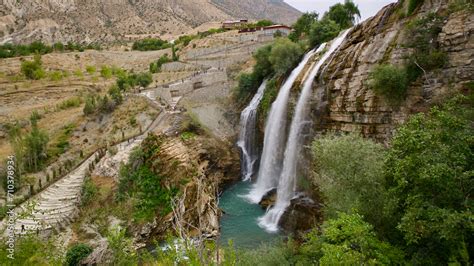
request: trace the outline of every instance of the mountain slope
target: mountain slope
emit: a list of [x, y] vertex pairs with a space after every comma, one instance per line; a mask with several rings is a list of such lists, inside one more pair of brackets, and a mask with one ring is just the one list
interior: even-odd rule
[[282, 0], [242, 0], [238, 1], [232, 0], [212, 0], [212, 3], [225, 12], [230, 14], [234, 17], [240, 18], [265, 19], [269, 19], [275, 22], [290, 25], [296, 21], [301, 14], [301, 12], [286, 3]]
[[[108, 42], [128, 40], [135, 37], [152, 36], [170, 36], [184, 33], [206, 22], [215, 21], [221, 21], [233, 18], [246, 18], [253, 19], [268, 18], [280, 22], [290, 23], [298, 17], [299, 12], [282, 1], [273, 0], [241, 1], [237, 3], [231, 3], [234, 1], [188, 0], [45, 0], [32, 0], [27, 2], [12, 0], [4, 0], [0, 5], [0, 43], [10, 42], [19, 43], [30, 42], [34, 40], [42, 40], [46, 42], [66, 41], [87, 42]], [[285, 18], [280, 21], [276, 18]]]

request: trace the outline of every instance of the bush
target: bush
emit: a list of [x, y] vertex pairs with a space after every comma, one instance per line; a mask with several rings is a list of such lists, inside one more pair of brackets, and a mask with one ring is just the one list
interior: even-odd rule
[[407, 73], [405, 69], [396, 67], [392, 65], [386, 64], [376, 66], [369, 75], [369, 86], [375, 93], [384, 97], [388, 100], [394, 103], [397, 103], [405, 99], [408, 87], [408, 82]]
[[339, 32], [341, 31], [341, 27], [335, 21], [328, 19], [323, 19], [323, 20], [315, 22], [311, 27], [309, 36], [310, 44], [314, 47], [318, 46], [325, 42], [327, 42], [338, 36]]
[[134, 43], [132, 47], [133, 50], [145, 51], [160, 50], [168, 48], [172, 47], [171, 46], [168, 42], [160, 39], [154, 38], [149, 38], [141, 40], [134, 42]]
[[165, 54], [161, 56], [157, 61], [150, 64], [150, 72], [153, 73], [157, 73], [161, 71], [161, 68], [163, 64], [173, 61], [168, 56], [168, 54]]
[[322, 233], [315, 229], [307, 235], [307, 239], [301, 248], [301, 252], [308, 262], [318, 262], [317, 265], [388, 265], [403, 264], [403, 253], [396, 248], [385, 242], [380, 241], [376, 236], [371, 225], [363, 220], [363, 216], [356, 214], [349, 215], [344, 213], [340, 213], [338, 218], [327, 220], [322, 226]]
[[42, 66], [41, 56], [39, 55], [35, 55], [34, 59], [35, 60], [31, 61], [26, 60], [21, 63], [21, 71], [23, 75], [29, 79], [36, 80], [38, 80], [45, 77], [45, 72]]
[[94, 66], [86, 66], [86, 71], [89, 75], [93, 75], [96, 71], [96, 67]]
[[65, 100], [57, 105], [57, 108], [60, 110], [65, 110], [67, 109], [79, 107], [82, 103], [82, 99], [81, 98], [76, 96]]
[[93, 249], [88, 245], [81, 243], [74, 245], [67, 250], [65, 261], [66, 259], [66, 265], [71, 266], [76, 266], [81, 265], [81, 261], [86, 258], [92, 253]]
[[295, 42], [299, 40], [303, 35], [308, 36], [310, 32], [311, 26], [318, 21], [318, 14], [314, 12], [310, 12], [312, 13], [304, 13], [296, 22], [293, 26], [293, 32], [291, 32], [289, 38], [293, 41]]
[[89, 115], [95, 112], [97, 108], [96, 105], [96, 100], [94, 96], [89, 95], [89, 96], [86, 97], [85, 104], [83, 111], [83, 112], [85, 115]]
[[267, 83], [265, 91], [261, 101], [259, 107], [258, 111], [259, 119], [263, 121], [265, 120], [270, 109], [272, 104], [276, 98], [279, 92], [278, 83], [276, 79], [272, 79], [267, 82]]
[[102, 66], [100, 72], [101, 77], [102, 77], [106, 79], [107, 79], [111, 78], [113, 74], [112, 69], [106, 66]]
[[325, 199], [325, 212], [328, 218], [332, 218], [336, 217], [338, 212], [343, 212], [348, 213], [357, 212], [366, 217], [367, 221], [379, 228], [383, 226], [384, 220], [383, 208], [386, 196], [386, 191], [384, 186], [383, 169], [384, 148], [380, 145], [354, 134], [338, 136], [331, 134], [315, 139], [312, 146], [313, 157], [315, 164], [315, 182], [320, 189]]
[[114, 85], [110, 87], [108, 93], [113, 101], [114, 101], [117, 106], [123, 102], [123, 98], [122, 93], [118, 87], [117, 85]]
[[408, 1], [407, 14], [410, 15], [417, 9], [417, 8], [423, 4], [424, 0], [410, 0]]
[[86, 206], [92, 202], [92, 201], [96, 196], [98, 192], [98, 188], [91, 180], [89, 176], [84, 183], [83, 187], [82, 192], [81, 202], [82, 206]]
[[275, 41], [268, 59], [272, 66], [274, 71], [277, 75], [281, 75], [285, 74], [296, 66], [300, 60], [303, 53], [302, 48], [297, 44], [292, 42], [286, 38], [280, 38]]

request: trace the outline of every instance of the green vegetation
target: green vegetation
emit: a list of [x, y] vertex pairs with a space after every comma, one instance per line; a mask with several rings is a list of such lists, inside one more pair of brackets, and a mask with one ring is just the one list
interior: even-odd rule
[[439, 33], [440, 33], [444, 24], [444, 18], [434, 13], [428, 13], [425, 17], [415, 20], [408, 25], [409, 39], [406, 47], [412, 48], [414, 51], [408, 56], [406, 65], [408, 78], [410, 82], [412, 82], [425, 73], [445, 66], [448, 60], [446, 53], [441, 50], [437, 41]]
[[312, 149], [314, 157], [317, 158], [315, 165], [315, 182], [318, 186], [325, 197], [326, 205], [325, 211], [328, 218], [336, 218], [338, 213], [342, 212], [347, 213], [351, 213], [355, 212], [364, 216], [370, 224], [380, 226], [384, 223], [383, 206], [386, 198], [385, 183], [383, 175], [383, 162], [384, 150], [382, 146], [357, 135], [349, 135], [337, 136], [333, 134], [329, 134], [314, 141]]
[[424, 0], [408, 0], [407, 13], [409, 15], [413, 14], [413, 13], [417, 8], [423, 4]]
[[69, 141], [72, 134], [75, 128], [75, 124], [68, 124], [63, 127], [58, 137], [54, 139], [48, 149], [48, 153], [47, 153], [49, 158], [56, 158], [60, 155], [64, 153], [68, 150], [70, 146], [70, 142]]
[[395, 103], [399, 103], [405, 99], [408, 88], [408, 81], [406, 69], [396, 67], [388, 64], [376, 66], [369, 75], [369, 87], [377, 94], [382, 96], [391, 102]]
[[[374, 246], [363, 248], [362, 244], [350, 245], [346, 252], [367, 251], [377, 256], [367, 257], [356, 254], [348, 254], [348, 263], [361, 260], [371, 264], [367, 259], [375, 259], [383, 264], [404, 263], [421, 265], [448, 264], [468, 265], [472, 263], [474, 242], [474, 228], [472, 218], [472, 201], [469, 194], [474, 185], [472, 177], [474, 157], [472, 120], [474, 116], [472, 90], [467, 97], [459, 96], [440, 107], [435, 107], [427, 114], [419, 114], [414, 116], [403, 126], [397, 132], [388, 151], [384, 152], [381, 146], [353, 135], [337, 137], [332, 135], [315, 140], [313, 148], [316, 165], [316, 184], [319, 186], [326, 205], [325, 210], [329, 219], [325, 224], [331, 224], [334, 216], [347, 220], [350, 214], [359, 221], [355, 225], [361, 225], [360, 217], [378, 233], [363, 241], [378, 243]], [[330, 232], [323, 227], [322, 235], [304, 244], [302, 250], [309, 250], [322, 264], [324, 257], [325, 245], [318, 242], [327, 238]], [[332, 258], [336, 254], [345, 261], [345, 255], [341, 257], [342, 250], [335, 248], [329, 252]], [[356, 237], [365, 235], [364, 231], [352, 227], [347, 233], [357, 232]], [[339, 225], [335, 227], [343, 233], [343, 226]], [[309, 249], [304, 248], [307, 243], [313, 243]], [[396, 248], [403, 252], [403, 261]], [[351, 239], [340, 235], [338, 239]], [[386, 247], [380, 250], [376, 247]]]
[[267, 83], [265, 91], [260, 104], [258, 108], [259, 119], [263, 121], [267, 116], [268, 112], [270, 109], [273, 102], [276, 98], [278, 94], [278, 81], [275, 79], [270, 79]]
[[156, 62], [152, 62], [150, 65], [149, 70], [151, 73], [156, 73], [161, 72], [161, 68], [163, 64], [170, 62], [172, 62], [172, 60], [173, 59], [169, 58], [168, 54], [165, 54], [161, 56]]
[[96, 71], [96, 67], [92, 66], [86, 66], [86, 72], [90, 75], [91, 75], [95, 74]]
[[107, 66], [106, 67], [105, 65], [101, 67], [100, 72], [101, 77], [106, 78], [104, 79], [109, 79], [113, 76], [113, 72], [111, 68]]
[[99, 191], [98, 187], [91, 181], [90, 177], [86, 177], [86, 179], [83, 186], [81, 200], [81, 204], [82, 206], [86, 206], [90, 204], [94, 199], [98, 193]]
[[6, 58], [22, 56], [27, 56], [35, 54], [39, 54], [42, 55], [50, 53], [54, 51], [58, 52], [71, 51], [79, 51], [81, 52], [87, 49], [101, 50], [100, 45], [96, 44], [80, 45], [82, 44], [75, 44], [71, 42], [65, 45], [61, 43], [56, 43], [51, 46], [45, 44], [39, 41], [36, 41], [26, 45], [16, 44], [8, 44], [0, 45], [0, 58]]
[[126, 199], [133, 199], [133, 214], [134, 218], [140, 221], [144, 220], [148, 220], [154, 217], [158, 211], [162, 215], [168, 214], [171, 210], [171, 201], [179, 190], [173, 185], [165, 186], [166, 178], [156, 172], [156, 165], [153, 160], [161, 145], [162, 140], [157, 135], [149, 135], [144, 141], [141, 147], [134, 150], [131, 155], [128, 164], [123, 166], [120, 170], [120, 178], [117, 198], [120, 202]]
[[180, 137], [181, 137], [182, 140], [185, 141], [191, 140], [195, 138], [196, 136], [196, 134], [195, 133], [186, 131], [187, 132], [183, 132]]
[[295, 67], [299, 62], [303, 53], [302, 48], [297, 44], [292, 42], [286, 38], [278, 38], [273, 45], [271, 52], [268, 59], [272, 66], [273, 70], [276, 75], [281, 75], [285, 74]]
[[135, 41], [132, 47], [133, 50], [144, 51], [149, 51], [166, 49], [171, 47], [171, 45], [169, 42], [162, 40], [158, 38], [146, 38], [146, 39]]
[[311, 26], [318, 21], [318, 14], [314, 12], [310, 12], [312, 13], [305, 13], [297, 20], [293, 26], [293, 30], [290, 34], [289, 37], [292, 41], [296, 42], [303, 37], [308, 36], [309, 36], [310, 32]]
[[59, 110], [65, 110], [79, 107], [82, 103], [82, 98], [77, 96], [66, 99], [57, 105], [56, 108]]
[[282, 76], [288, 72], [298, 64], [303, 52], [302, 47], [286, 38], [278, 38], [273, 45], [268, 45], [258, 49], [254, 55], [256, 62], [252, 73], [246, 74], [248, 73], [241, 74], [239, 78], [239, 82], [235, 95], [240, 102], [245, 102], [250, 95], [254, 94], [265, 78], [273, 75]]
[[339, 3], [331, 6], [329, 11], [324, 14], [320, 20], [318, 20], [318, 13], [306, 13], [301, 16], [293, 26], [294, 30], [289, 37], [292, 41], [296, 42], [304, 38], [308, 39], [312, 47], [316, 47], [323, 43], [331, 40], [337, 36], [341, 31], [354, 25], [356, 21], [356, 18], [360, 18], [360, 12], [357, 6], [350, 0], [346, 0], [343, 4]]
[[42, 66], [41, 56], [39, 55], [35, 55], [33, 61], [26, 60], [21, 63], [21, 73], [27, 78], [33, 80], [38, 80], [44, 77], [45, 77], [46, 74]]
[[48, 76], [51, 81], [59, 81], [68, 76], [67, 75], [64, 71], [52, 71], [48, 73]]
[[76, 244], [69, 248], [66, 254], [65, 263], [68, 266], [74, 266], [81, 265], [81, 261], [89, 256], [90, 253], [92, 253], [93, 249], [88, 245], [81, 243], [77, 244]]
[[471, 90], [469, 98], [458, 97], [441, 107], [434, 107], [429, 114], [418, 114], [411, 118], [409, 122], [398, 130], [388, 154], [385, 165], [385, 173], [392, 199], [390, 206], [392, 211], [392, 216], [397, 222], [397, 229], [402, 235], [406, 253], [413, 264], [445, 264], [452, 263], [464, 265], [471, 264], [474, 257], [474, 226], [472, 213], [473, 203], [470, 193], [474, 186], [474, 181], [472, 177], [474, 162], [473, 116], [474, 112], [472, 103], [473, 96]]
[[153, 80], [152, 77], [151, 73], [147, 72], [144, 72], [140, 73], [126, 73], [118, 77], [116, 84], [121, 91], [126, 91], [130, 89], [133, 89], [138, 86], [146, 88], [147, 86], [151, 84]]
[[13, 259], [8, 258], [8, 248], [6, 241], [2, 241], [0, 244], [0, 265], [62, 265], [63, 259], [60, 252], [56, 247], [53, 240], [46, 241], [42, 239], [37, 238], [33, 236], [26, 236], [16, 239], [15, 244], [15, 253]]

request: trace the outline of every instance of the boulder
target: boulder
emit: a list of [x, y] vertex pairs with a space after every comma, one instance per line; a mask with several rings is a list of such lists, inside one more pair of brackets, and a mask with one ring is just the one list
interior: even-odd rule
[[302, 233], [310, 230], [322, 222], [321, 204], [304, 195], [301, 195], [291, 200], [290, 206], [286, 210], [280, 219], [279, 226], [284, 232], [288, 234], [292, 234], [297, 237]]
[[266, 210], [267, 209], [275, 204], [277, 197], [277, 190], [278, 189], [274, 188], [270, 190], [264, 195], [259, 203], [259, 204], [262, 208]]

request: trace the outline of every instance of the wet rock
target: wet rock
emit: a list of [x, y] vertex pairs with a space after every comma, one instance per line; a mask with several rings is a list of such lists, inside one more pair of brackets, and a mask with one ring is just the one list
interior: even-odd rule
[[290, 205], [286, 210], [282, 216], [279, 223], [279, 227], [286, 233], [295, 235], [297, 237], [302, 233], [310, 230], [322, 222], [322, 218], [321, 205], [319, 202], [316, 202], [310, 198], [302, 195], [296, 198], [292, 199]]
[[263, 209], [267, 209], [275, 204], [277, 197], [277, 189], [275, 188], [269, 191], [263, 196], [261, 202], [260, 200], [259, 204]]

